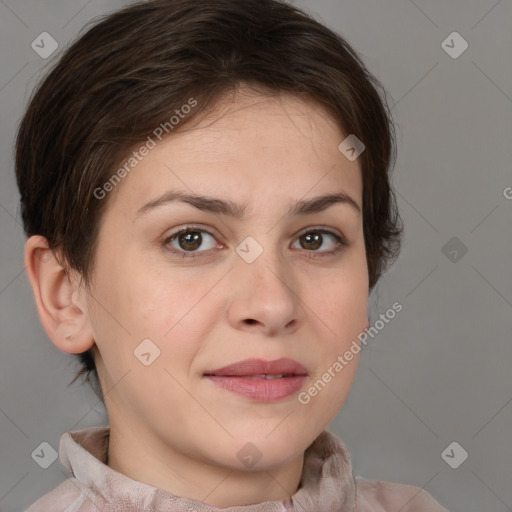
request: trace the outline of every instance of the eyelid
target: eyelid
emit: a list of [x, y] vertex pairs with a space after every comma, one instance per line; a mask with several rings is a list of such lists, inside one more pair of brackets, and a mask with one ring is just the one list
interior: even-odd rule
[[224, 242], [218, 240], [223, 238], [202, 226], [193, 224], [187, 224], [177, 229], [171, 233], [163, 236], [162, 245], [167, 248], [168, 251], [174, 254], [185, 255], [182, 257], [195, 257], [201, 253], [205, 253], [211, 250], [199, 251], [184, 251], [173, 248], [169, 248], [169, 243], [178, 236], [182, 233], [197, 231], [208, 234], [210, 236], [221, 246], [225, 246]]
[[297, 238], [312, 231], [325, 232], [337, 236], [341, 237], [346, 243], [346, 240], [342, 232], [334, 228], [324, 225], [312, 225], [314, 226], [309, 226], [300, 230], [296, 236]]
[[[169, 243], [182, 233], [190, 231], [197, 231], [206, 233], [216, 240], [223, 248], [227, 244], [217, 239], [222, 237], [216, 235], [201, 225], [190, 224], [186, 224], [168, 235], [164, 235], [162, 245], [171, 253], [179, 256], [183, 258], [208, 257], [209, 255], [200, 253], [208, 253], [212, 250], [196, 251], [184, 251], [169, 247]], [[323, 234], [328, 234], [334, 237], [337, 242], [337, 247], [329, 251], [309, 251], [304, 248], [304, 251], [314, 257], [331, 256], [336, 254], [350, 245], [343, 233], [333, 228], [322, 225], [313, 225], [302, 229], [294, 236], [294, 241], [311, 232], [319, 232]]]
[[350, 244], [344, 234], [339, 230], [323, 225], [317, 225], [315, 226], [310, 226], [302, 230], [296, 235], [295, 240], [298, 240], [300, 237], [312, 232], [318, 232], [322, 234], [328, 234], [335, 238], [337, 244], [334, 249], [327, 251], [308, 251], [304, 249], [305, 252], [310, 254], [310, 257], [319, 257], [317, 258], [333, 256], [347, 248]]

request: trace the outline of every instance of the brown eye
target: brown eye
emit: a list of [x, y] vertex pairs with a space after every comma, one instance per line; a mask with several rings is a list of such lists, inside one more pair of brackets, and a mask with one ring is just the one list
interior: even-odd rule
[[311, 232], [304, 235], [300, 238], [301, 242], [301, 246], [305, 249], [310, 249], [315, 250], [322, 246], [323, 238], [321, 234], [317, 232]]
[[182, 233], [177, 237], [179, 246], [183, 249], [188, 251], [189, 250], [194, 250], [201, 246], [202, 238], [201, 234], [197, 230], [192, 232], [188, 232]]
[[[320, 255], [331, 255], [337, 253], [349, 244], [339, 235], [326, 229], [313, 229], [302, 234], [298, 239], [301, 248], [311, 252], [316, 252]], [[319, 250], [322, 246], [326, 246], [323, 250]], [[331, 241], [329, 244], [329, 238]]]
[[164, 245], [172, 252], [177, 253], [181, 256], [187, 256], [187, 253], [192, 253], [190, 256], [194, 255], [193, 253], [201, 253], [213, 248], [219, 244], [213, 235], [204, 230], [200, 229], [185, 228], [171, 235], [164, 241]]

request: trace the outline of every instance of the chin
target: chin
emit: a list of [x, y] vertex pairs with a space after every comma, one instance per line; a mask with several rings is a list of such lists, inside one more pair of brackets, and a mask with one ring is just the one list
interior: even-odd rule
[[273, 470], [283, 466], [302, 455], [311, 442], [311, 437], [316, 438], [314, 434], [307, 436], [301, 428], [301, 435], [298, 431], [292, 432], [284, 424], [272, 432], [276, 424], [274, 423], [272, 427], [259, 430], [252, 428], [246, 430], [244, 435], [238, 432], [234, 439], [228, 441], [228, 450], [233, 449], [235, 453], [235, 458], [230, 460], [230, 465], [235, 465], [238, 469], [261, 470]]

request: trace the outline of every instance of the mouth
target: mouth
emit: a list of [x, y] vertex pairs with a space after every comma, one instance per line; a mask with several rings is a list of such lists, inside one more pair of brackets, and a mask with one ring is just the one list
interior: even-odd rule
[[308, 375], [307, 369], [303, 365], [292, 359], [285, 358], [274, 360], [248, 359], [231, 364], [221, 368], [205, 372], [205, 376], [242, 377], [258, 379], [275, 379]]
[[257, 359], [250, 359], [238, 362], [219, 369], [205, 372], [203, 376], [222, 389], [241, 395], [253, 401], [262, 402], [276, 402], [298, 392], [303, 385], [308, 375], [307, 369], [299, 363], [291, 359], [283, 358], [278, 360], [268, 361]]
[[258, 375], [229, 375], [229, 377], [238, 377], [252, 379], [266, 379], [270, 380], [295, 376], [295, 374], [260, 374]]

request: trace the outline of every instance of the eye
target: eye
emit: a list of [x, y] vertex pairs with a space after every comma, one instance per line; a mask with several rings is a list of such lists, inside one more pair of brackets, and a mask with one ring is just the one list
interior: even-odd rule
[[[214, 236], [206, 230], [195, 228], [189, 226], [178, 231], [165, 239], [164, 244], [170, 251], [183, 257], [195, 257], [193, 253], [202, 252], [212, 249], [219, 245]], [[204, 250], [197, 250], [202, 246]], [[205, 248], [205, 240], [208, 242]]]
[[[341, 236], [336, 233], [326, 229], [320, 228], [315, 228], [305, 232], [300, 235], [297, 240], [301, 247], [298, 247], [311, 252], [319, 252], [319, 255], [332, 255], [344, 249], [348, 244]], [[319, 251], [318, 249], [322, 247], [326, 241], [330, 240], [327, 249]]]
[[[222, 249], [223, 247], [210, 232], [200, 228], [191, 226], [186, 226], [165, 238], [163, 245], [168, 251], [182, 258], [192, 258], [200, 256], [203, 253], [216, 248]], [[330, 230], [323, 228], [311, 228], [298, 236], [294, 244], [299, 243], [300, 247], [292, 246], [292, 248], [303, 249], [310, 253], [309, 257], [321, 257], [333, 255], [343, 250], [348, 244], [344, 238], [338, 234]], [[318, 250], [323, 247], [323, 250]]]

